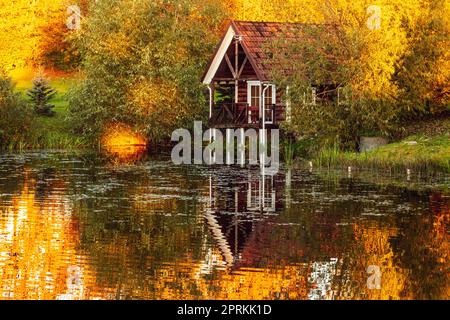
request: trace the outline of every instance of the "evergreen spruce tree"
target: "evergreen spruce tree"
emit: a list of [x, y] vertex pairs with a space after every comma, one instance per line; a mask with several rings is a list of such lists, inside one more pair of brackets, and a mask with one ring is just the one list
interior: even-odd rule
[[27, 94], [29, 97], [31, 102], [33, 103], [35, 112], [40, 115], [49, 116], [53, 116], [55, 112], [53, 111], [54, 105], [49, 104], [50, 100], [54, 98], [57, 93], [55, 89], [54, 89], [49, 85], [47, 80], [44, 77], [40, 76], [33, 80], [33, 88], [28, 90]]

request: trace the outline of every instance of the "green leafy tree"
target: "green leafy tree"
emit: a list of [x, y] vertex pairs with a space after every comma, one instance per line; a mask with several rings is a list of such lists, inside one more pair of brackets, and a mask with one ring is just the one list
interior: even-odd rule
[[46, 79], [40, 76], [33, 80], [33, 88], [27, 91], [27, 94], [30, 100], [33, 105], [35, 112], [40, 115], [47, 116], [53, 116], [55, 112], [53, 111], [54, 105], [48, 103], [55, 97], [56, 93], [57, 94], [56, 90], [51, 87]]

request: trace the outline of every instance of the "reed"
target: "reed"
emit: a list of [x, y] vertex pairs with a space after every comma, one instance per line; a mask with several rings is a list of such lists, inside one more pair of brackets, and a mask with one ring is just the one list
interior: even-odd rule
[[448, 134], [438, 136], [433, 137], [417, 136], [412, 136], [402, 141], [384, 146], [370, 152], [358, 153], [342, 151], [335, 145], [331, 147], [324, 148], [320, 150], [314, 160], [316, 165], [329, 168], [346, 168], [350, 166], [357, 168], [377, 170], [384, 170], [394, 172], [410, 170], [414, 172], [437, 171], [450, 173], [450, 138]]

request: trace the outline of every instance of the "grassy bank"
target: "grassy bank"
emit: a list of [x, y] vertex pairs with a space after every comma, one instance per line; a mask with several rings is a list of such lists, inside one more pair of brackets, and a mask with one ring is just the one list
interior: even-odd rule
[[[27, 141], [22, 141], [18, 142], [14, 145], [9, 146], [9, 149], [76, 149], [81, 148], [87, 145], [86, 141], [81, 137], [74, 135], [71, 131], [67, 98], [67, 91], [78, 81], [77, 76], [71, 75], [49, 76], [51, 86], [57, 90], [57, 94], [51, 103], [55, 105], [54, 110], [56, 114], [52, 117], [40, 116], [36, 115], [34, 119], [35, 123], [32, 129], [32, 138]], [[32, 87], [32, 76], [25, 75], [14, 79], [16, 86], [16, 90], [22, 94], [26, 100], [26, 91]]]
[[407, 137], [401, 141], [383, 146], [373, 151], [361, 153], [347, 152], [340, 151], [336, 148], [332, 148], [322, 149], [315, 159], [316, 165], [330, 167], [345, 167], [350, 166], [358, 168], [371, 169], [379, 169], [392, 171], [396, 171], [409, 169], [416, 172], [425, 171], [437, 171], [450, 172], [450, 135], [447, 133], [434, 136], [427, 136], [419, 134]]

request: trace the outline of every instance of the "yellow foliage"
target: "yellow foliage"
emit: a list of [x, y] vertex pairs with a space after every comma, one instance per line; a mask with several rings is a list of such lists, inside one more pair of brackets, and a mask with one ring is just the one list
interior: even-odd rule
[[42, 29], [56, 13], [65, 10], [67, 6], [66, 0], [36, 0], [32, 1], [24, 0], [0, 0], [0, 66], [4, 68], [8, 71], [18, 68], [29, 67], [40, 63], [36, 60], [40, 55], [39, 48], [40, 42], [43, 36]]
[[164, 80], [158, 79], [149, 80], [145, 79], [138, 82], [131, 87], [128, 95], [131, 106], [136, 113], [145, 119], [157, 119], [158, 123], [167, 126], [175, 122], [179, 119], [186, 117], [189, 111], [187, 106], [184, 102], [175, 83]]
[[240, 20], [261, 21], [292, 22], [315, 23], [319, 23], [323, 22], [323, 17], [320, 13], [319, 9], [321, 4], [320, 1], [314, 0], [275, 0], [271, 1], [261, 0], [233, 0], [230, 5], [234, 19]]
[[167, 82], [161, 81], [150, 81], [144, 80], [144, 81], [137, 83], [132, 89], [129, 96], [132, 102], [138, 106], [138, 112], [144, 116], [150, 115], [163, 109], [167, 111], [167, 107], [173, 105], [177, 98], [177, 94], [178, 94], [176, 86]]
[[[64, 201], [62, 193], [55, 192], [52, 197], [58, 198], [59, 202], [50, 202], [43, 208], [36, 199], [34, 181], [26, 177], [22, 192], [12, 199], [11, 207], [4, 213], [6, 218], [0, 220], [0, 233], [2, 237], [0, 244], [1, 252], [10, 252], [0, 257], [0, 289], [4, 294], [2, 298], [19, 299], [53, 299], [66, 291], [66, 270], [72, 265], [76, 265], [79, 260], [76, 250], [79, 241], [74, 236], [73, 228], [77, 225], [72, 220]], [[58, 180], [60, 190], [65, 189], [64, 181]]]
[[[394, 260], [394, 252], [389, 240], [396, 235], [396, 230], [393, 229], [367, 226], [357, 224], [353, 227], [355, 236], [362, 245], [363, 254], [359, 256], [358, 266], [352, 270], [353, 279], [358, 279], [360, 283], [365, 284], [369, 275], [365, 272], [367, 267], [371, 265], [379, 266], [381, 273], [381, 289], [367, 289], [366, 293], [369, 300], [410, 299], [414, 297], [410, 296], [404, 294], [409, 291], [405, 290], [408, 279], [408, 271], [399, 267]], [[352, 288], [346, 288], [351, 292]]]
[[[263, 0], [231, 0], [230, 5], [233, 18], [240, 20], [291, 22], [337, 24], [345, 26], [350, 39], [361, 39], [368, 45], [359, 59], [359, 63], [363, 66], [362, 72], [357, 73], [361, 75], [352, 81], [353, 91], [363, 95], [368, 94], [372, 97], [378, 97], [382, 98], [398, 96], [398, 87], [391, 81], [396, 65], [408, 48], [407, 30], [403, 27], [406, 20], [413, 25], [425, 13], [426, 7], [423, 1], [409, 0], [293, 0], [277, 0], [268, 2]], [[372, 30], [368, 28], [369, 19], [373, 17], [373, 12], [367, 10], [374, 5], [380, 7], [380, 28]], [[445, 70], [446, 60], [438, 63], [442, 66], [441, 70]], [[446, 79], [445, 74], [438, 77]], [[352, 44], [348, 42], [347, 46], [351, 48]]]

